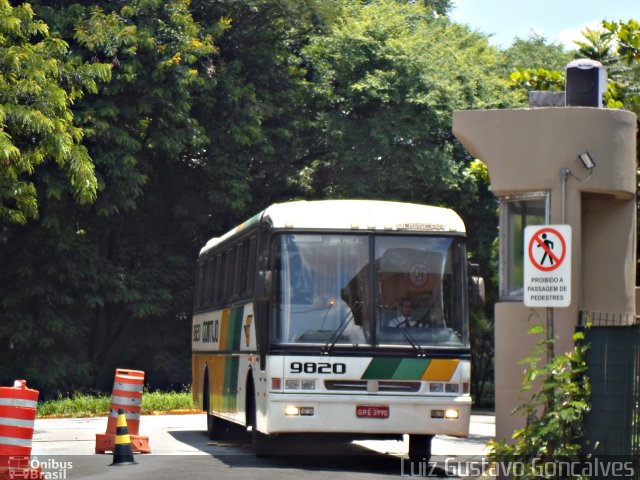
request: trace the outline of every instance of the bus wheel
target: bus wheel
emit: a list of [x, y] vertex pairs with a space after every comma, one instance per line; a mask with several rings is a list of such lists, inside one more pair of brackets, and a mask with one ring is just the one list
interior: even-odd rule
[[255, 392], [252, 379], [247, 382], [246, 419], [247, 430], [250, 434], [254, 452], [257, 457], [265, 457], [273, 454], [272, 444], [271, 443], [268, 436], [258, 431], [256, 426], [257, 410], [257, 406], [255, 400]]
[[274, 453], [271, 442], [268, 436], [254, 429], [252, 433], [252, 440], [254, 452], [257, 457], [263, 457], [272, 456]]
[[433, 435], [427, 435], [409, 434], [409, 457], [410, 461], [420, 461], [429, 462], [431, 455], [431, 442], [433, 438]]
[[209, 439], [213, 439], [217, 438], [217, 425], [218, 421], [215, 417], [215, 416], [207, 412], [207, 431]]

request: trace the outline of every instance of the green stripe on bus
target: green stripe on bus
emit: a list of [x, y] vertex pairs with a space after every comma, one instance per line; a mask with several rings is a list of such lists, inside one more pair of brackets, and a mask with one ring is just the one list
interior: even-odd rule
[[420, 380], [432, 360], [428, 359], [404, 359], [382, 358], [373, 358], [369, 364], [361, 379], [371, 380], [375, 379], [410, 380]]
[[403, 359], [394, 373], [391, 379], [398, 380], [415, 380], [420, 379], [427, 368], [431, 360], [429, 359]]
[[239, 307], [235, 308], [232, 308], [230, 313], [229, 320], [227, 342], [227, 347], [229, 350], [236, 351], [240, 349], [240, 342], [242, 334], [244, 307]]
[[224, 412], [230, 412], [235, 413], [236, 407], [239, 366], [239, 362], [240, 358], [236, 356], [231, 357], [226, 357], [225, 362], [223, 401], [223, 405], [222, 408]]
[[376, 358], [372, 359], [362, 377], [362, 379], [390, 379], [398, 367], [402, 360], [403, 359], [389, 358]]

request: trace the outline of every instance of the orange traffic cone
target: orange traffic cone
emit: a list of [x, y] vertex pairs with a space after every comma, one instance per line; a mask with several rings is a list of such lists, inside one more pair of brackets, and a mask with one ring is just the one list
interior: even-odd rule
[[96, 433], [95, 453], [114, 452], [115, 438], [118, 415], [118, 411], [122, 408], [125, 412], [132, 448], [135, 453], [150, 453], [149, 437], [139, 435], [141, 405], [144, 386], [144, 371], [121, 369], [116, 369], [111, 402], [107, 424], [106, 433]]
[[0, 387], [0, 480], [17, 478], [34, 479], [43, 479], [43, 474], [41, 467], [31, 468], [31, 447], [39, 391], [27, 388], [26, 380], [20, 379], [15, 381], [13, 387]]
[[129, 435], [125, 413], [123, 409], [119, 409], [118, 413], [113, 462], [111, 465], [129, 465], [136, 464], [133, 457], [133, 452], [131, 444], [131, 440]]

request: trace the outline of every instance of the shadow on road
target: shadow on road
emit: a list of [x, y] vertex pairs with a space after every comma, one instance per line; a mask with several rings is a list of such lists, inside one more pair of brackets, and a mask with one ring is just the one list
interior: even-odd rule
[[[255, 457], [248, 434], [242, 429], [232, 425], [215, 440], [209, 440], [205, 431], [174, 431], [169, 433], [177, 440], [208, 454], [232, 468], [249, 468], [272, 469], [282, 472], [288, 470], [350, 472], [399, 475], [411, 468], [408, 459], [371, 450], [346, 440], [307, 435], [299, 435], [277, 438], [274, 445], [277, 455], [266, 457]], [[425, 470], [421, 476], [446, 477], [444, 470], [423, 464]]]

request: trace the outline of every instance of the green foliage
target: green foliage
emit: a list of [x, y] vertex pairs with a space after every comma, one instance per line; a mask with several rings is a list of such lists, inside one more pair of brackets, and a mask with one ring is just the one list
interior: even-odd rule
[[348, 3], [340, 17], [325, 35], [313, 38], [304, 53], [314, 67], [315, 93], [326, 133], [326, 153], [310, 166], [315, 169], [315, 191], [321, 196], [388, 198], [430, 203], [455, 203], [464, 197], [460, 192], [476, 186], [465, 184], [464, 168], [451, 139], [451, 114], [455, 109], [500, 107], [512, 102], [504, 83], [494, 76], [498, 58], [486, 39], [416, 3], [402, 3], [380, 0], [364, 4]]
[[544, 37], [535, 34], [525, 39], [519, 38], [515, 39], [512, 45], [501, 53], [502, 57], [501, 67], [506, 77], [513, 71], [517, 69], [537, 69], [543, 67], [550, 71], [563, 71], [568, 63], [575, 58], [576, 53], [572, 51], [566, 51], [562, 45], [551, 43]]
[[94, 160], [99, 195], [93, 205], [84, 207], [69, 201], [59, 172], [47, 168], [35, 173], [34, 184], [45, 186], [49, 195], [41, 197], [42, 213], [39, 221], [21, 228], [8, 228], [0, 257], [3, 278], [9, 279], [0, 286], [0, 341], [2, 345], [0, 378], [12, 378], [19, 373], [46, 393], [91, 385], [106, 388], [115, 367], [124, 363], [145, 371], [157, 387], [169, 388], [188, 379], [189, 312], [195, 257], [203, 232], [193, 225], [207, 220], [196, 215], [207, 202], [193, 200], [193, 191], [200, 179], [197, 164], [192, 159], [207, 140], [199, 121], [192, 114], [193, 95], [212, 79], [208, 66], [210, 57], [216, 53], [211, 35], [203, 34], [189, 13], [187, 0], [170, 2], [98, 2], [85, 6], [78, 4], [59, 10], [48, 2], [37, 10], [71, 47], [75, 62], [97, 65], [108, 64], [112, 72], [111, 82], [101, 86], [95, 94], [75, 99], [74, 117], [84, 129], [83, 145]]
[[609, 108], [624, 108], [640, 115], [640, 30], [638, 21], [632, 19], [627, 22], [602, 22], [603, 31], [599, 32], [600, 42], [605, 43], [610, 49], [606, 52], [610, 53], [603, 63], [607, 64], [610, 81], [606, 99]]
[[[111, 395], [103, 394], [91, 394], [75, 393], [67, 397], [60, 395], [54, 399], [38, 402], [37, 417], [75, 418], [98, 416], [104, 416], [108, 414], [111, 406]], [[145, 390], [142, 397], [141, 414], [150, 414], [169, 413], [176, 410], [193, 410], [193, 399], [190, 391], [184, 389], [180, 391], [172, 391], [166, 392]]]
[[[513, 432], [513, 443], [491, 441], [489, 445], [490, 450], [487, 456], [490, 461], [506, 464], [520, 462], [526, 467], [524, 475], [513, 477], [524, 480], [531, 480], [540, 478], [536, 465], [553, 462], [575, 462], [584, 460], [586, 453], [584, 449], [585, 445], [584, 419], [590, 408], [590, 396], [591, 388], [586, 372], [587, 368], [585, 360], [588, 347], [583, 343], [584, 337], [583, 332], [577, 332], [573, 337], [575, 345], [572, 351], [552, 358], [549, 362], [543, 363], [549, 348], [553, 348], [554, 340], [546, 338], [546, 329], [539, 323], [530, 329], [529, 334], [541, 336], [532, 354], [520, 362], [524, 367], [521, 404], [513, 413], [520, 413], [526, 418], [526, 426]], [[581, 476], [569, 478], [586, 478]]]
[[578, 52], [581, 58], [589, 58], [600, 62], [604, 65], [608, 66], [616, 62], [615, 47], [611, 32], [607, 32], [606, 30], [585, 28], [582, 34], [584, 40], [579, 40], [575, 42], [579, 48]]
[[494, 358], [495, 354], [494, 335], [494, 323], [480, 310], [475, 309], [471, 311], [470, 320], [471, 360], [471, 367], [473, 374], [471, 380], [471, 392], [474, 399], [474, 405], [479, 408], [486, 407], [490, 407], [494, 406], [492, 389], [494, 376]]
[[[310, 72], [300, 51], [314, 31], [320, 33], [337, 14], [341, 1], [251, 0], [241, 2], [233, 1], [194, 0], [192, 7], [195, 18], [201, 25], [213, 25], [220, 18], [225, 19], [227, 26], [217, 44], [219, 50], [211, 65], [215, 72], [215, 81], [205, 85], [194, 107], [194, 115], [207, 120], [203, 124], [210, 142], [197, 156], [203, 168], [199, 172], [207, 189], [200, 194], [209, 215], [207, 229], [220, 232], [272, 202], [298, 197], [303, 194], [299, 173], [312, 159], [322, 137], [310, 101], [312, 93], [308, 79]], [[211, 212], [225, 212], [225, 215], [211, 215]]]
[[528, 94], [532, 91], [564, 91], [564, 69], [567, 63], [574, 58], [575, 52], [566, 52], [562, 46], [550, 43], [543, 37], [538, 35], [533, 35], [527, 39], [516, 38], [512, 46], [502, 52], [503, 65], [502, 72], [509, 80], [509, 85], [516, 94], [520, 105], [528, 105]]
[[519, 68], [510, 74], [511, 87], [526, 93], [533, 91], [564, 91], [565, 85], [565, 81], [564, 74], [557, 71], [551, 71], [544, 68], [526, 69]]
[[487, 165], [479, 159], [474, 159], [469, 165], [464, 174], [468, 176], [473, 177], [478, 181], [481, 181], [488, 185], [490, 184], [489, 171]]
[[[430, 8], [440, 15], [444, 15], [450, 11], [452, 7], [451, 0], [424, 0], [422, 2], [425, 6]], [[402, 1], [404, 0], [399, 0]]]
[[640, 24], [637, 20], [631, 19], [627, 22], [613, 22], [603, 21], [603, 26], [608, 32], [616, 37], [618, 45], [618, 54], [629, 64], [640, 61]]
[[77, 418], [107, 415], [110, 409], [111, 399], [111, 395], [91, 395], [79, 393], [75, 393], [67, 398], [60, 395], [55, 399], [38, 402], [37, 413], [38, 418], [48, 417], [67, 418]]
[[158, 413], [169, 412], [173, 410], [192, 410], [194, 407], [192, 393], [188, 388], [181, 391], [173, 391], [169, 392], [155, 391], [145, 391], [143, 395], [141, 409], [142, 413]]
[[38, 188], [33, 180], [35, 170], [52, 163], [63, 172], [65, 183], [58, 185], [58, 189], [42, 187], [44, 196], [60, 195], [61, 189], [68, 189], [79, 203], [90, 203], [96, 199], [97, 182], [92, 161], [85, 147], [81, 143], [84, 131], [75, 125], [71, 105], [83, 97], [85, 92], [96, 93], [99, 83], [110, 80], [110, 70], [107, 65], [82, 63], [68, 57], [68, 46], [66, 42], [49, 34], [48, 26], [36, 18], [32, 8], [27, 2], [12, 8], [7, 0], [0, 0], [0, 163], [0, 223], [23, 224], [38, 217]]

